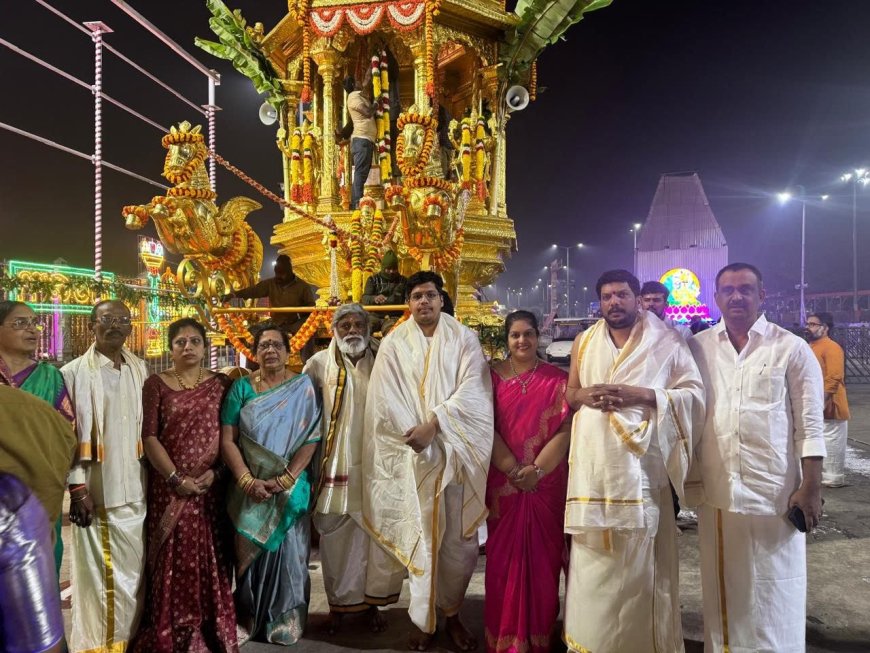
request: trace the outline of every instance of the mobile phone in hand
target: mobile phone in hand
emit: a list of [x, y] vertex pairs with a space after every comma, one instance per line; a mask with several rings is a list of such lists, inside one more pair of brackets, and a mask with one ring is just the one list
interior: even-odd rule
[[807, 531], [805, 516], [802, 510], [796, 505], [789, 510], [786, 518], [793, 524], [798, 531], [806, 533]]

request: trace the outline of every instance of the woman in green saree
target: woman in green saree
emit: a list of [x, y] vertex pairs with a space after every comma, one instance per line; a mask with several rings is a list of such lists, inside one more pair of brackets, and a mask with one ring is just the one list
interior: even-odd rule
[[[26, 303], [15, 301], [0, 301], [0, 384], [16, 387], [48, 402], [74, 427], [74, 411], [62, 376], [57, 368], [46, 362], [38, 362], [34, 359], [39, 343], [39, 335], [43, 328], [35, 312]], [[55, 524], [55, 544], [54, 551], [56, 570], [59, 575], [63, 551], [63, 543], [61, 537], [61, 529], [62, 517]]]
[[305, 627], [310, 591], [308, 568], [312, 477], [309, 464], [320, 442], [320, 409], [314, 387], [308, 375], [291, 373], [285, 368], [290, 349], [287, 334], [268, 322], [255, 331], [254, 349], [260, 369], [252, 376], [236, 380], [224, 401], [221, 415], [222, 431], [222, 454], [236, 481], [229, 494], [228, 510], [236, 530], [237, 579], [236, 604], [240, 626], [248, 635], [276, 644], [290, 645], [298, 641]]

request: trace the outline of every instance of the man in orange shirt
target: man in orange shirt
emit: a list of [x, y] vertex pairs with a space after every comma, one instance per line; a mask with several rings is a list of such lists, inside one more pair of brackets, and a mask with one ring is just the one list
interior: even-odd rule
[[834, 328], [832, 314], [823, 312], [809, 315], [807, 319], [806, 330], [810, 345], [821, 366], [824, 379], [825, 405], [824, 412], [824, 435], [827, 451], [827, 455], [823, 462], [822, 486], [830, 487], [843, 487], [845, 483], [845, 460], [848, 420], [850, 416], [844, 379], [845, 356], [842, 347], [831, 339], [828, 334]]

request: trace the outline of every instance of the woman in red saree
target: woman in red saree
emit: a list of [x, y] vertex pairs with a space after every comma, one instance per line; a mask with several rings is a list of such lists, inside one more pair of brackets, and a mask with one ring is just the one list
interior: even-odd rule
[[566, 454], [569, 442], [570, 410], [565, 399], [567, 373], [537, 357], [538, 327], [536, 317], [527, 311], [516, 311], [506, 318], [505, 327], [510, 358], [493, 365], [492, 376], [495, 407], [495, 434], [491, 465], [487, 483], [487, 505], [489, 509], [485, 583], [485, 629], [488, 653], [546, 653], [550, 651], [559, 610], [559, 581], [565, 550], [563, 528], [567, 481]]
[[205, 351], [205, 329], [195, 320], [185, 318], [169, 325], [169, 340], [174, 367], [147, 380], [143, 388], [143, 445], [152, 468], [148, 482], [147, 543], [147, 596], [142, 624], [133, 644], [133, 650], [150, 653], [174, 653], [237, 652], [236, 618], [231, 589], [232, 567], [232, 528], [225, 510], [225, 483], [221, 482], [220, 432], [219, 413], [223, 398], [231, 382], [226, 376], [205, 370], [201, 365]]

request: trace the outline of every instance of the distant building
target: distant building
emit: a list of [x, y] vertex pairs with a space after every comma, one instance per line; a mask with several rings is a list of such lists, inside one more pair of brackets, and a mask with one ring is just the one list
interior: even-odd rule
[[662, 174], [647, 218], [640, 231], [635, 254], [635, 273], [641, 282], [659, 280], [671, 289], [669, 315], [680, 321], [688, 321], [695, 315], [717, 319], [720, 314], [714, 302], [715, 278], [718, 271], [728, 263], [728, 247], [720, 227], [711, 209], [699, 177], [696, 172]]

